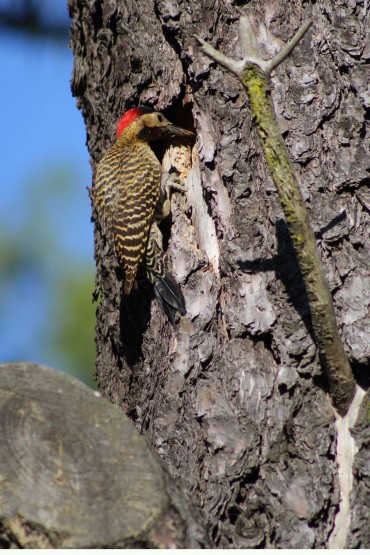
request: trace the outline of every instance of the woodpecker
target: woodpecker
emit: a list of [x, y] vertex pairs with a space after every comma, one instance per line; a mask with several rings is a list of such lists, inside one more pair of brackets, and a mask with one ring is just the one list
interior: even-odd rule
[[162, 309], [173, 324], [175, 311], [179, 311], [183, 316], [186, 312], [185, 303], [180, 287], [166, 267], [162, 242], [162, 235], [157, 224], [161, 192], [161, 166], [149, 143], [153, 141], [177, 137], [193, 136], [191, 132], [174, 126], [158, 111], [142, 106], [128, 110], [120, 119], [117, 126], [117, 140], [98, 163], [92, 186], [92, 200], [103, 232], [107, 237], [114, 250], [119, 263], [124, 271], [123, 293], [129, 296], [135, 284], [139, 267], [144, 266], [147, 276], [154, 287], [154, 293]]

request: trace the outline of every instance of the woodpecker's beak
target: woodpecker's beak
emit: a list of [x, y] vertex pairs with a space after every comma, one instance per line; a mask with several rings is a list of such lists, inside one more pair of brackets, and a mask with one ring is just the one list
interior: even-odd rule
[[180, 137], [192, 137], [195, 135], [189, 131], [175, 126], [169, 123], [170, 124], [159, 126], [143, 127], [138, 134], [138, 138], [143, 140], [152, 141], [165, 139], [169, 138]]
[[170, 137], [184, 137], [188, 136], [189, 137], [194, 136], [194, 133], [193, 133], [189, 131], [175, 126], [171, 124], [160, 128], [158, 128], [163, 135], [161, 135], [165, 138], [166, 137], [172, 138]]

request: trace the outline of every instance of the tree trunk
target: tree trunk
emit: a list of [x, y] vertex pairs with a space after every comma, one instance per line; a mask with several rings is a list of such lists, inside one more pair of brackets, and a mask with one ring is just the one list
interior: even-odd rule
[[0, 508], [0, 549], [27, 549], [168, 548], [193, 548], [208, 547], [207, 534], [202, 526], [200, 514], [166, 472], [145, 441], [122, 412], [76, 379], [46, 367], [30, 363], [0, 363], [0, 475], [1, 485]]
[[[147, 437], [173, 477], [179, 480], [204, 512], [214, 547], [261, 547], [290, 548], [370, 546], [360, 499], [344, 485], [342, 475], [352, 476], [352, 467], [344, 468], [337, 450], [337, 425], [313, 339], [307, 298], [278, 199], [264, 161], [241, 83], [201, 54], [193, 35], [197, 34], [233, 58], [238, 55], [238, 16], [253, 13], [267, 59], [292, 37], [304, 19], [311, 16], [315, 23], [302, 42], [273, 75], [273, 99], [287, 146], [310, 213], [333, 298], [342, 339], [358, 383], [365, 388], [369, 362], [368, 269], [365, 246], [370, 202], [367, 189], [366, 128], [367, 101], [365, 64], [370, 54], [365, 44], [366, 13], [365, 2], [293, 2], [247, 2], [135, 0], [69, 0], [72, 23], [71, 43], [75, 58], [72, 88], [85, 119], [93, 169], [115, 138], [115, 124], [125, 110], [143, 103], [162, 111], [173, 123], [194, 130], [198, 139], [192, 149], [175, 146], [158, 153], [165, 171], [175, 164], [185, 179], [187, 192], [172, 194], [172, 221], [162, 227], [174, 276], [182, 286], [188, 312], [173, 329], [149, 293], [138, 289], [129, 298], [122, 297], [122, 273], [99, 227], [95, 225], [95, 252], [100, 298], [97, 310], [97, 377], [101, 393], [123, 408]], [[338, 440], [338, 447], [354, 451], [348, 425]], [[356, 440], [363, 458], [365, 426], [357, 427]], [[361, 391], [349, 418], [355, 423]], [[365, 464], [355, 466], [359, 473], [366, 476]]]

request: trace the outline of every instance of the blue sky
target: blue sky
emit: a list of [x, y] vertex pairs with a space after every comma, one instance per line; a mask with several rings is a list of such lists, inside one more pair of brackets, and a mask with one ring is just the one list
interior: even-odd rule
[[[0, 91], [0, 120], [1, 124], [0, 145], [1, 160], [0, 169], [0, 204], [1, 232], [12, 237], [24, 229], [28, 213], [47, 215], [48, 221], [57, 231], [53, 237], [42, 236], [43, 231], [37, 227], [24, 235], [25, 245], [29, 241], [33, 248], [49, 242], [47, 259], [40, 255], [39, 270], [50, 278], [41, 284], [38, 272], [30, 270], [20, 281], [5, 289], [1, 281], [1, 260], [0, 265], [0, 361], [25, 359], [58, 367], [59, 360], [51, 360], [45, 349], [45, 338], [40, 336], [45, 322], [51, 291], [46, 290], [45, 282], [53, 288], [53, 278], [57, 277], [61, 264], [85, 263], [94, 269], [93, 252], [93, 227], [90, 221], [90, 202], [85, 188], [91, 184], [91, 175], [84, 123], [70, 90], [70, 82], [73, 63], [73, 57], [66, 40], [65, 44], [53, 40], [10, 31], [0, 28], [0, 64], [2, 76]], [[64, 0], [46, 2], [67, 18]], [[67, 188], [67, 202], [55, 181], [55, 175], [64, 173], [60, 185]], [[35, 201], [32, 192], [42, 187], [41, 201]], [[54, 182], [48, 187], [48, 178]], [[91, 290], [85, 293], [91, 298]]]
[[[70, 91], [70, 82], [73, 60], [72, 54], [69, 49], [49, 39], [40, 40], [2, 31], [0, 38], [0, 59], [2, 74], [2, 84], [0, 88], [1, 124], [3, 131], [0, 136], [0, 142], [2, 162], [0, 166], [0, 186], [5, 194], [0, 202], [13, 205], [15, 201], [19, 209], [27, 209], [22, 204], [22, 187], [25, 181], [39, 173], [41, 168], [65, 162], [70, 167], [75, 169], [81, 182], [75, 183], [76, 191], [77, 215], [80, 210], [89, 209], [85, 187], [90, 185], [91, 177], [88, 152], [85, 143], [85, 130], [82, 116], [76, 107], [76, 102]], [[77, 243], [70, 245], [84, 255], [88, 253], [83, 247], [83, 242], [91, 242], [91, 227], [85, 225], [84, 220], [90, 210], [85, 210], [83, 214], [84, 218], [72, 218], [76, 236], [84, 235]], [[15, 212], [16, 222], [18, 216]]]

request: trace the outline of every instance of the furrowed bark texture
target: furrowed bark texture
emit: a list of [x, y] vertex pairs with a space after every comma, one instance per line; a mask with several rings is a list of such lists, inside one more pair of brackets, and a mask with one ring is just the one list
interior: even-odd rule
[[[267, 170], [241, 83], [202, 54], [193, 38], [196, 33], [231, 57], [238, 57], [238, 19], [241, 14], [254, 14], [261, 44], [269, 59], [310, 15], [316, 23], [293, 53], [274, 73], [272, 94], [280, 124], [313, 224], [333, 298], [342, 340], [358, 380], [362, 383], [369, 363], [368, 264], [366, 241], [369, 224], [368, 163], [366, 149], [368, 102], [365, 65], [370, 55], [365, 41], [366, 15], [364, 2], [248, 2], [132, 0], [69, 0], [72, 23], [71, 44], [75, 57], [72, 87], [85, 119], [93, 168], [115, 137], [115, 124], [124, 110], [141, 103], [157, 107], [176, 124], [195, 129], [198, 141], [191, 152], [174, 148], [162, 158], [167, 168], [179, 156], [188, 192], [172, 196], [172, 224], [163, 226], [173, 271], [184, 292], [188, 312], [174, 331], [153, 301], [144, 293], [122, 300], [122, 276], [98, 225], [94, 229], [98, 281], [103, 294], [97, 309], [97, 377], [102, 393], [127, 411], [161, 457], [169, 472], [189, 491], [207, 519], [214, 547], [326, 547], [339, 502], [333, 414], [312, 335], [307, 299], [276, 192]], [[365, 547], [366, 534], [358, 529], [355, 544]], [[352, 527], [358, 515], [356, 498], [352, 498]], [[148, 318], [150, 323], [141, 336], [140, 329]]]

